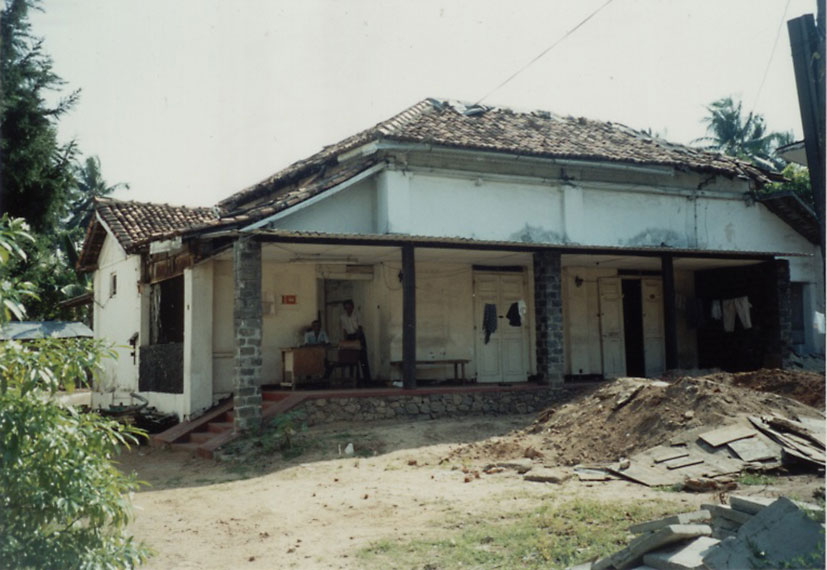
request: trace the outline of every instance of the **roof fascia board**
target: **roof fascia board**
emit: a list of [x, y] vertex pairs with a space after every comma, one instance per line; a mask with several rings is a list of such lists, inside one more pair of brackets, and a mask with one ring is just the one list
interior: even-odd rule
[[583, 168], [597, 168], [626, 171], [664, 176], [674, 176], [675, 168], [667, 166], [647, 165], [638, 165], [625, 163], [593, 160], [568, 159], [549, 157], [542, 157], [503, 152], [477, 150], [473, 149], [459, 149], [438, 145], [423, 143], [381, 142], [376, 145], [376, 150], [389, 150], [430, 152], [448, 155], [461, 155], [465, 156], [472, 155], [476, 157], [488, 159], [512, 160], [542, 164], [547, 164]]
[[271, 223], [300, 211], [320, 201], [330, 197], [344, 190], [366, 178], [385, 168], [385, 163], [380, 163], [372, 166], [335, 186], [299, 203], [278, 212], [241, 228], [241, 232], [247, 232], [259, 229]]

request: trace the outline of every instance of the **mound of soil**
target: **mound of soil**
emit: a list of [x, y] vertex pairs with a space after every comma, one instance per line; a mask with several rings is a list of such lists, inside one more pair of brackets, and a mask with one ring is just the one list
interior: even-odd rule
[[738, 373], [730, 375], [732, 384], [758, 391], [774, 393], [788, 397], [818, 409], [825, 409], [825, 375], [812, 372], [796, 372], [777, 369], [763, 369], [758, 371]]
[[[772, 413], [795, 419], [799, 417], [823, 417], [823, 412], [786, 396], [796, 395], [810, 402], [823, 402], [824, 378], [814, 374], [773, 370], [732, 375], [720, 373], [695, 378], [685, 377], [672, 382], [631, 378], [623, 378], [604, 383], [596, 390], [582, 394], [565, 404], [544, 410], [531, 427], [503, 437], [467, 446], [458, 454], [477, 459], [501, 460], [518, 457], [543, 457], [546, 463], [567, 464], [609, 462], [667, 442], [679, 432], [704, 426], [714, 427], [729, 424], [737, 415], [764, 415]], [[743, 385], [761, 387], [767, 391], [748, 388]]]

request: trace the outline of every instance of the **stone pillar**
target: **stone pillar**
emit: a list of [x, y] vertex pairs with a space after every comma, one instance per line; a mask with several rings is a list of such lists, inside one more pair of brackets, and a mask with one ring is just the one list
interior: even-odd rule
[[261, 287], [261, 243], [251, 238], [240, 238], [235, 241], [233, 247], [234, 287], [234, 325], [235, 347], [234, 388], [234, 428], [236, 432], [250, 432], [260, 429], [262, 399], [260, 390], [262, 361], [261, 349], [262, 331]]
[[546, 250], [533, 253], [534, 274], [537, 372], [542, 382], [557, 387], [561, 387], [564, 379], [564, 347], [562, 293], [561, 256], [559, 252]]
[[778, 345], [780, 361], [783, 368], [789, 368], [792, 352], [792, 319], [790, 273], [788, 261], [777, 259], [773, 263], [778, 316]]

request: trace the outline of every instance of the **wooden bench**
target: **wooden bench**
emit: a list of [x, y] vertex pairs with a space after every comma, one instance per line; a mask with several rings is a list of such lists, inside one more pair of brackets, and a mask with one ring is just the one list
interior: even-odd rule
[[[454, 373], [454, 381], [459, 381], [463, 384], [466, 384], [465, 369], [465, 365], [471, 361], [467, 359], [431, 359], [427, 360], [418, 360], [414, 363], [417, 367], [422, 366], [440, 366], [453, 365]], [[391, 361], [391, 366], [397, 367], [401, 370], [403, 363], [400, 359], [395, 361]]]

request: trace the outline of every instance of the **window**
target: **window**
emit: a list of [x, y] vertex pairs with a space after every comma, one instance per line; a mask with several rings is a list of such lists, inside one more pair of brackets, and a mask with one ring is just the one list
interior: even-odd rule
[[117, 273], [110, 273], [110, 286], [109, 297], [111, 298], [116, 296], [117, 290]]

